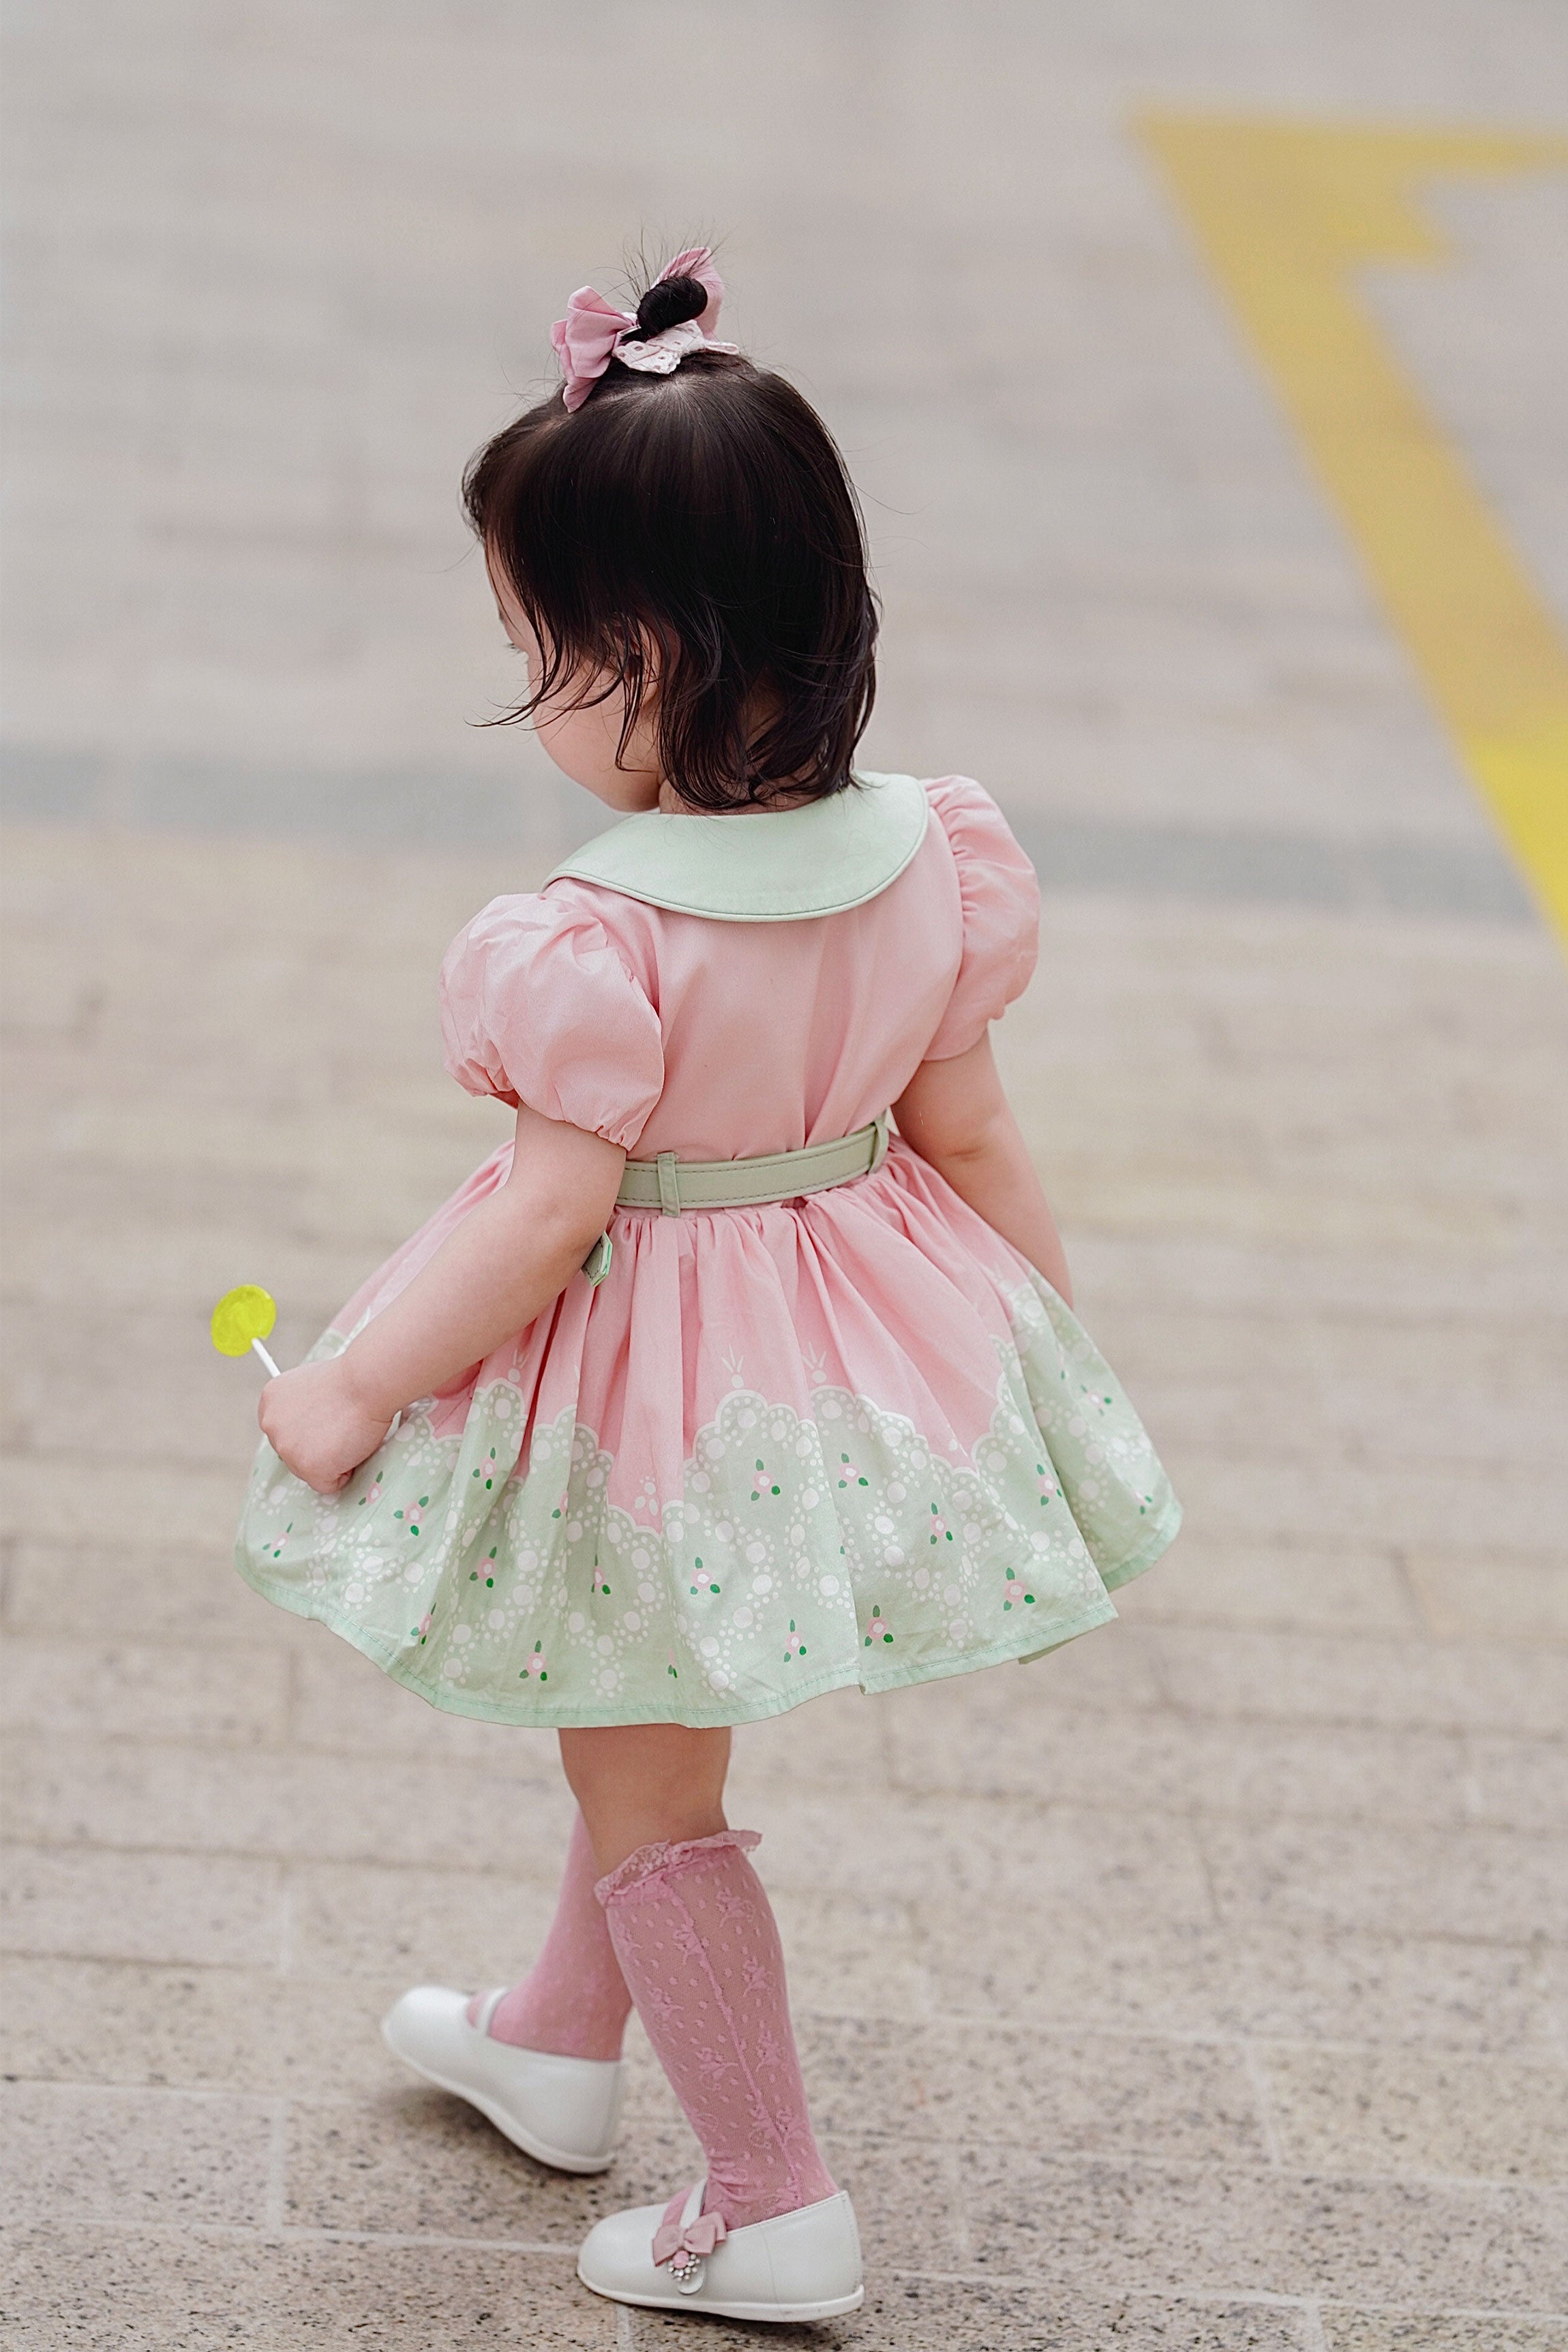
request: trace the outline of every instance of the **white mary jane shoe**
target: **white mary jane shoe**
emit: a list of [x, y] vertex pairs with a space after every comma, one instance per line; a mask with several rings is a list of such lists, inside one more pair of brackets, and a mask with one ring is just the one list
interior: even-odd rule
[[816, 2321], [858, 2309], [864, 2299], [861, 2252], [853, 2208], [846, 2192], [784, 2214], [727, 2232], [700, 2211], [706, 2182], [699, 2182], [687, 2198], [678, 2227], [665, 2234], [675, 2242], [673, 2258], [656, 2264], [653, 2242], [663, 2222], [665, 2208], [653, 2206], [622, 2211], [600, 2221], [586, 2238], [580, 2253], [577, 2276], [585, 2286], [608, 2299], [646, 2307], [699, 2312], [753, 2322]]
[[487, 2030], [504, 1987], [484, 1996], [474, 2025], [467, 2021], [469, 1995], [442, 1987], [420, 1987], [402, 1995], [382, 2023], [383, 2037], [390, 2050], [427, 2081], [473, 2104], [510, 2142], [543, 2164], [575, 2174], [595, 2173], [609, 2167], [623, 2092], [624, 2062], [592, 2060], [522, 2049], [491, 2039]]

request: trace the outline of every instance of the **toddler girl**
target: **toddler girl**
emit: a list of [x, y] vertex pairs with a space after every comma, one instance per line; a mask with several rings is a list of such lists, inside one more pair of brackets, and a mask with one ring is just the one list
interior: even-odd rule
[[554, 1727], [578, 1810], [553, 1923], [535, 1967], [510, 1991], [410, 1991], [385, 2021], [391, 2047], [544, 2163], [587, 2173], [611, 2162], [626, 2019], [634, 2004], [707, 2157], [706, 2179], [595, 2227], [581, 2252], [583, 2283], [622, 2302], [781, 2321], [848, 2312], [863, 2296], [855, 2218], [813, 2137], [768, 1898], [722, 1803], [731, 1729], [850, 1683], [870, 1692], [1040, 1654], [1113, 1617], [1109, 1591], [1150, 1566], [1176, 1532], [1178, 1505], [1123, 1394], [1074, 1318], [1060, 1240], [994, 1070], [987, 1028], [1030, 978], [1038, 925], [1035, 876], [978, 785], [853, 770], [873, 695], [876, 619], [857, 503], [832, 439], [797, 392], [713, 336], [722, 287], [703, 248], [680, 254], [628, 314], [583, 289], [553, 332], [565, 387], [506, 428], [472, 463], [465, 491], [506, 633], [529, 663], [528, 717], [557, 765], [623, 817], [531, 894], [496, 898], [453, 944], [441, 976], [447, 1058], [460, 1085], [516, 1108], [516, 1133], [356, 1295], [303, 1366], [268, 1383], [237, 1559], [258, 1591], [331, 1626], [435, 1706], [498, 1723]]

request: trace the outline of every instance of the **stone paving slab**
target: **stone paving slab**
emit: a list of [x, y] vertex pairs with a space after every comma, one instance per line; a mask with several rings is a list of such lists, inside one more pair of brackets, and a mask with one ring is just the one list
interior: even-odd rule
[[115, 1853], [64, 1841], [11, 1847], [5, 1853], [5, 1915], [7, 1948], [43, 1955], [91, 1955], [117, 1960], [155, 1959], [217, 1966], [279, 1965], [283, 1951], [284, 1916], [279, 1874], [271, 1863], [159, 1850], [147, 1853]]
[[1321, 2336], [1329, 2352], [1558, 2352], [1568, 2338], [1568, 2323], [1523, 2320], [1494, 2311], [1456, 2316], [1433, 2314], [1383, 2314], [1342, 2310], [1331, 2305], [1321, 2312]]
[[258, 2352], [294, 2352], [297, 2347], [352, 2345], [367, 2352], [401, 2352], [412, 2342], [443, 2352], [476, 2345], [533, 2352], [543, 2343], [563, 2352], [618, 2352], [614, 2312], [582, 2294], [564, 2252], [529, 2257], [529, 2307], [520, 2312], [513, 2291], [516, 2254], [467, 2242], [377, 2245], [371, 2286], [363, 2241], [140, 2230], [118, 2231], [86, 2227], [68, 2233], [44, 2227], [9, 2238], [5, 2300], [0, 2308], [17, 2342], [71, 2352], [213, 2352], [239, 2341]]
[[[851, 2345], [876, 2352], [1052, 2352], [1063, 2343], [1108, 2352], [1303, 2352], [1311, 2344], [1310, 2317], [1292, 2310], [1184, 2299], [1099, 2297], [1068, 2290], [996, 2285], [989, 2282], [911, 2279], [870, 2295], [855, 2323], [829, 2323], [814, 2330], [782, 2328], [767, 2338], [796, 2352], [818, 2346]], [[635, 2319], [629, 2341], [640, 2352], [679, 2340], [683, 2322], [643, 2313]], [[731, 2351], [757, 2343], [756, 2331], [716, 2323], [703, 2338]]]
[[1561, 2082], [1537, 2067], [1487, 2058], [1402, 2052], [1327, 2052], [1263, 2047], [1256, 2057], [1283, 2161], [1300, 2170], [1373, 2173], [1388, 2170], [1447, 2179], [1568, 2180]]
[[1552, 2264], [1565, 2217], [1562, 2192], [1417, 2180], [1300, 2175], [1261, 2168], [1254, 2171], [1080, 2162], [1068, 2166], [1028, 2148], [970, 2152], [964, 2188], [973, 2262], [981, 2272], [1067, 2277], [1105, 2293], [1134, 2275], [1145, 2288], [1226, 2294], [1246, 2290], [1383, 2304], [1409, 2302], [1531, 2310]]
[[10, 2172], [6, 2187], [7, 2215], [15, 2221], [47, 2221], [64, 2210], [85, 2221], [260, 2228], [267, 2222], [281, 2115], [276, 2102], [248, 2098], [229, 2089], [216, 2095], [11, 2082], [0, 2095]]

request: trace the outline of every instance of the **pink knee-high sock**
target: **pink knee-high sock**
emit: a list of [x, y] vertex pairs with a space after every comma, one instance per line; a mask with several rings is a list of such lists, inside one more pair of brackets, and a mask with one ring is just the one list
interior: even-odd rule
[[701, 1840], [642, 1847], [598, 1885], [616, 1957], [651, 2042], [709, 2159], [704, 2212], [721, 2214], [727, 2228], [742, 2227], [831, 2197], [836, 2189], [814, 2138], [790, 2019], [780, 1937], [767, 1896], [745, 1853], [758, 1833], [725, 1832]]
[[[598, 2060], [619, 2059], [632, 2000], [615, 1953], [604, 1910], [595, 1893], [597, 1869], [581, 1812], [575, 1818], [554, 1915], [542, 1948], [530, 1972], [497, 2003], [489, 2026], [490, 2038], [528, 2050]], [[477, 2021], [477, 1998], [469, 2011], [470, 2022]]]

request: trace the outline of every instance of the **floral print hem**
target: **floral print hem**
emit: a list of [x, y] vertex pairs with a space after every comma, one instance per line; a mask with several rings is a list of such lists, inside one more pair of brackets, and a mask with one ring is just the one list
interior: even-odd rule
[[[395, 1682], [442, 1712], [520, 1727], [559, 1729], [669, 1722], [699, 1729], [765, 1720], [838, 1689], [858, 1686], [864, 1696], [952, 1677], [994, 1664], [1030, 1664], [1116, 1618], [1117, 1612], [1108, 1605], [1087, 1611], [1082, 1621], [1059, 1631], [1047, 1648], [1021, 1648], [1007, 1641], [984, 1652], [966, 1651], [945, 1658], [926, 1658], [910, 1668], [876, 1675], [850, 1664], [804, 1679], [742, 1713], [736, 1705], [715, 1700], [707, 1708], [676, 1697], [674, 1689], [625, 1704], [618, 1711], [602, 1702], [575, 1707], [564, 1703], [552, 1709], [536, 1701], [521, 1710], [515, 1702], [432, 1684], [395, 1644], [384, 1649], [363, 1627], [267, 1580], [240, 1556], [239, 1570], [262, 1598], [321, 1623], [364, 1654]], [[1179, 1533], [1181, 1511], [1176, 1505], [1143, 1561], [1118, 1578], [1124, 1584], [1153, 1564]]]
[[[613, 1458], [570, 1410], [535, 1425], [525, 1447], [518, 1390], [502, 1380], [475, 1390], [460, 1434], [437, 1434], [427, 1399], [339, 1496], [316, 1497], [260, 1447], [236, 1554], [242, 1574], [269, 1600], [324, 1622], [438, 1708], [473, 1717], [542, 1727], [670, 1720], [698, 1727], [766, 1718], [835, 1687], [889, 1688], [1043, 1654], [1114, 1617], [1108, 1590], [1150, 1566], [1177, 1533], [1181, 1510], [1135, 1414], [1088, 1336], [1049, 1286], [1037, 1280], [1010, 1297], [991, 1425], [967, 1454], [940, 1452], [908, 1419], [840, 1388], [817, 1387], [808, 1413], [738, 1389], [694, 1436], [678, 1497], [663, 1500], [652, 1528], [609, 1500]], [[335, 1354], [346, 1341], [329, 1332], [314, 1353]]]

